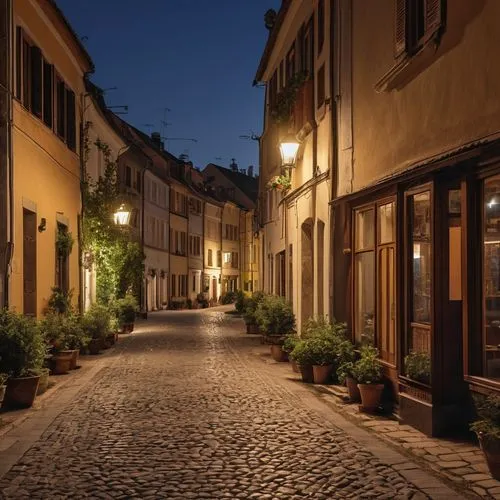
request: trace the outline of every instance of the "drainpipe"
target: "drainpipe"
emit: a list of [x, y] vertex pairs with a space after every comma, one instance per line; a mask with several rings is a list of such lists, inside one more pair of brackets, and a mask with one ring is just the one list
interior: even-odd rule
[[5, 8], [6, 12], [5, 28], [6, 32], [6, 53], [7, 57], [6, 80], [7, 85], [5, 89], [0, 89], [1, 92], [6, 92], [6, 140], [6, 158], [7, 166], [6, 171], [8, 176], [5, 195], [8, 198], [4, 208], [8, 209], [6, 225], [6, 240], [5, 257], [3, 301], [2, 307], [8, 308], [10, 301], [10, 272], [13, 253], [14, 230], [13, 173], [12, 137], [13, 117], [12, 94], [13, 85], [14, 63], [12, 55], [13, 6], [11, 0], [7, 0]]
[[[338, 114], [337, 93], [339, 86], [336, 80], [339, 73], [337, 70], [339, 59], [339, 45], [340, 37], [337, 33], [339, 27], [337, 20], [339, 13], [339, 0], [332, 2], [330, 10], [330, 47], [332, 51], [330, 59], [330, 92], [331, 112], [332, 162], [330, 168], [331, 190], [331, 202], [335, 199], [338, 188], [338, 124]], [[329, 280], [329, 290], [330, 294], [329, 307], [329, 312], [330, 318], [334, 318], [335, 284], [335, 269], [334, 250], [335, 239], [334, 235], [335, 231], [335, 209], [332, 203], [330, 206], [330, 233], [329, 256], [330, 265]]]
[[[146, 164], [142, 171], [141, 190], [141, 222], [140, 243], [142, 255], [146, 256], [145, 255], [145, 246], [144, 242], [145, 236], [145, 178], [147, 167], [147, 159]], [[140, 300], [141, 310], [142, 308], [141, 314], [144, 319], [147, 319], [147, 315], [148, 311], [147, 306], [147, 291], [145, 290], [146, 280], [146, 276], [144, 271], [141, 281], [140, 293], [141, 295]]]

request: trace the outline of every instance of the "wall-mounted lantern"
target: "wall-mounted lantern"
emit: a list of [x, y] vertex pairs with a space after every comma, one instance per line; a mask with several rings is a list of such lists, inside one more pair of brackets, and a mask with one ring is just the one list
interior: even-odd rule
[[114, 222], [117, 226], [124, 227], [129, 225], [131, 213], [131, 210], [123, 204], [121, 204], [117, 211], [114, 214]]
[[289, 134], [280, 142], [279, 147], [281, 155], [282, 163], [282, 167], [289, 168], [295, 167], [298, 152], [300, 144], [297, 140], [293, 135]]

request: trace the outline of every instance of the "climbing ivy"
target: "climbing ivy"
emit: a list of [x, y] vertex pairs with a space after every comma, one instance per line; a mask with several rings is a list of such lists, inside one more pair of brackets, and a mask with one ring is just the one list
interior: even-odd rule
[[[145, 257], [138, 242], [131, 241], [127, 232], [115, 225], [113, 218], [114, 212], [120, 204], [116, 162], [112, 161], [112, 153], [110, 147], [99, 139], [92, 143], [88, 139], [90, 125], [86, 124], [84, 128], [84, 168], [82, 186], [83, 206], [82, 229], [82, 247], [85, 255], [84, 264], [89, 267], [94, 263], [96, 270], [96, 294], [98, 303], [107, 304], [111, 300], [124, 297], [127, 292], [138, 298], [144, 270], [144, 261]], [[96, 180], [92, 179], [88, 174], [86, 167], [92, 146], [96, 148], [102, 153], [105, 166], [104, 173]]]

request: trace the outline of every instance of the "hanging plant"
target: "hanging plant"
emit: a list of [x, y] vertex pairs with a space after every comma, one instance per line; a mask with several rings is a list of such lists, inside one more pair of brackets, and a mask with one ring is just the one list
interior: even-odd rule
[[268, 187], [272, 189], [280, 190], [285, 192], [289, 190], [291, 187], [291, 178], [287, 175], [278, 175], [280, 176], [276, 176], [272, 177], [268, 184]]
[[68, 257], [71, 253], [74, 244], [74, 240], [71, 233], [66, 230], [58, 229], [57, 234], [56, 240], [56, 244], [57, 252], [60, 257]]
[[307, 71], [302, 71], [297, 73], [291, 77], [283, 88], [277, 95], [274, 103], [270, 108], [270, 115], [275, 123], [286, 123], [290, 120], [297, 97], [298, 92], [308, 78], [308, 74]]

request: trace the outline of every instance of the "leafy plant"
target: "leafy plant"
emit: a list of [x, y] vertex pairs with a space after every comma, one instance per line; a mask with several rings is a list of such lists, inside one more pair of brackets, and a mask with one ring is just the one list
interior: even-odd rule
[[252, 296], [247, 299], [243, 316], [246, 323], [249, 324], [256, 324], [256, 319], [255, 314], [258, 306], [264, 299], [266, 295], [264, 292], [258, 291], [252, 294]]
[[378, 384], [382, 379], [382, 367], [378, 359], [379, 354], [378, 351], [375, 347], [369, 345], [365, 345], [361, 347], [360, 359], [355, 362], [352, 373], [357, 382], [361, 384]]
[[9, 376], [5, 373], [0, 373], [0, 386], [2, 386], [6, 384], [8, 377]]
[[47, 350], [43, 337], [35, 320], [13, 311], [3, 310], [0, 314], [0, 372], [6, 374], [11, 377], [19, 377], [28, 376], [32, 370], [37, 370], [42, 367]]
[[56, 353], [62, 350], [72, 350], [79, 349], [86, 346], [90, 340], [82, 325], [82, 321], [81, 317], [73, 313], [67, 314], [59, 314], [50, 310], [46, 315], [39, 323], [40, 330], [47, 343], [51, 346], [53, 352]]
[[287, 335], [295, 332], [295, 316], [292, 307], [283, 297], [268, 295], [259, 303], [255, 312], [255, 318], [257, 323], [262, 331], [271, 336], [276, 335]]
[[431, 363], [430, 356], [426, 353], [413, 351], [405, 357], [404, 362], [406, 376], [412, 379], [426, 384], [430, 384], [431, 370]]
[[[114, 224], [113, 213], [120, 204], [116, 162], [112, 158], [112, 152], [108, 145], [99, 139], [91, 144], [89, 138], [90, 121], [85, 123], [84, 130], [84, 174], [82, 184], [83, 201], [82, 228], [82, 247], [86, 255], [85, 261], [88, 266], [95, 266], [96, 272], [96, 291], [97, 301], [101, 304], [107, 304], [115, 298], [123, 298], [128, 292], [138, 298], [144, 271], [144, 262], [145, 256], [138, 242], [130, 241], [129, 235]], [[105, 165], [104, 174], [94, 181], [86, 172], [86, 165], [91, 147], [95, 147], [102, 153]]]
[[74, 244], [74, 240], [71, 232], [69, 232], [65, 229], [62, 229], [59, 225], [56, 235], [56, 248], [59, 256], [66, 257], [70, 255]]
[[108, 308], [99, 304], [93, 304], [87, 312], [83, 315], [82, 322], [82, 326], [85, 332], [93, 339], [104, 339], [108, 334], [112, 332], [112, 316]]
[[275, 123], [285, 123], [289, 121], [295, 104], [298, 92], [308, 78], [308, 74], [306, 71], [302, 71], [295, 74], [288, 80], [285, 86], [277, 95], [274, 103], [270, 110], [271, 117]]
[[284, 351], [290, 354], [294, 349], [300, 340], [300, 339], [301, 338], [294, 334], [290, 334], [292, 335], [287, 335], [283, 343], [282, 348]]
[[298, 364], [304, 366], [308, 365], [312, 365], [314, 361], [311, 350], [308, 344], [306, 338], [298, 341], [290, 354], [291, 359], [295, 360]]
[[271, 178], [271, 179], [268, 183], [268, 187], [279, 190], [288, 191], [291, 187], [291, 179], [289, 175], [278, 175], [280, 176], [275, 176]]
[[243, 314], [244, 311], [246, 306], [247, 298], [243, 290], [238, 290], [236, 293], [235, 308], [237, 313], [242, 314]]
[[479, 394], [474, 394], [473, 397], [478, 418], [477, 420], [470, 425], [470, 429], [478, 434], [481, 434], [483, 439], [488, 440], [500, 440], [500, 397], [493, 394], [486, 396]]
[[134, 323], [138, 307], [136, 299], [131, 295], [126, 295], [124, 298], [115, 300], [113, 307], [115, 314], [119, 327], [121, 327], [125, 324], [129, 324]]
[[340, 383], [344, 383], [347, 378], [354, 378], [354, 362], [347, 362], [341, 363], [337, 370], [337, 376], [338, 380]]
[[222, 299], [221, 300], [223, 305], [226, 305], [231, 304], [235, 302], [237, 297], [235, 292], [230, 291], [222, 295]]
[[48, 311], [57, 313], [62, 314], [70, 313], [72, 310], [72, 302], [73, 290], [65, 291], [58, 287], [52, 287], [52, 292], [50, 297], [48, 301]]

